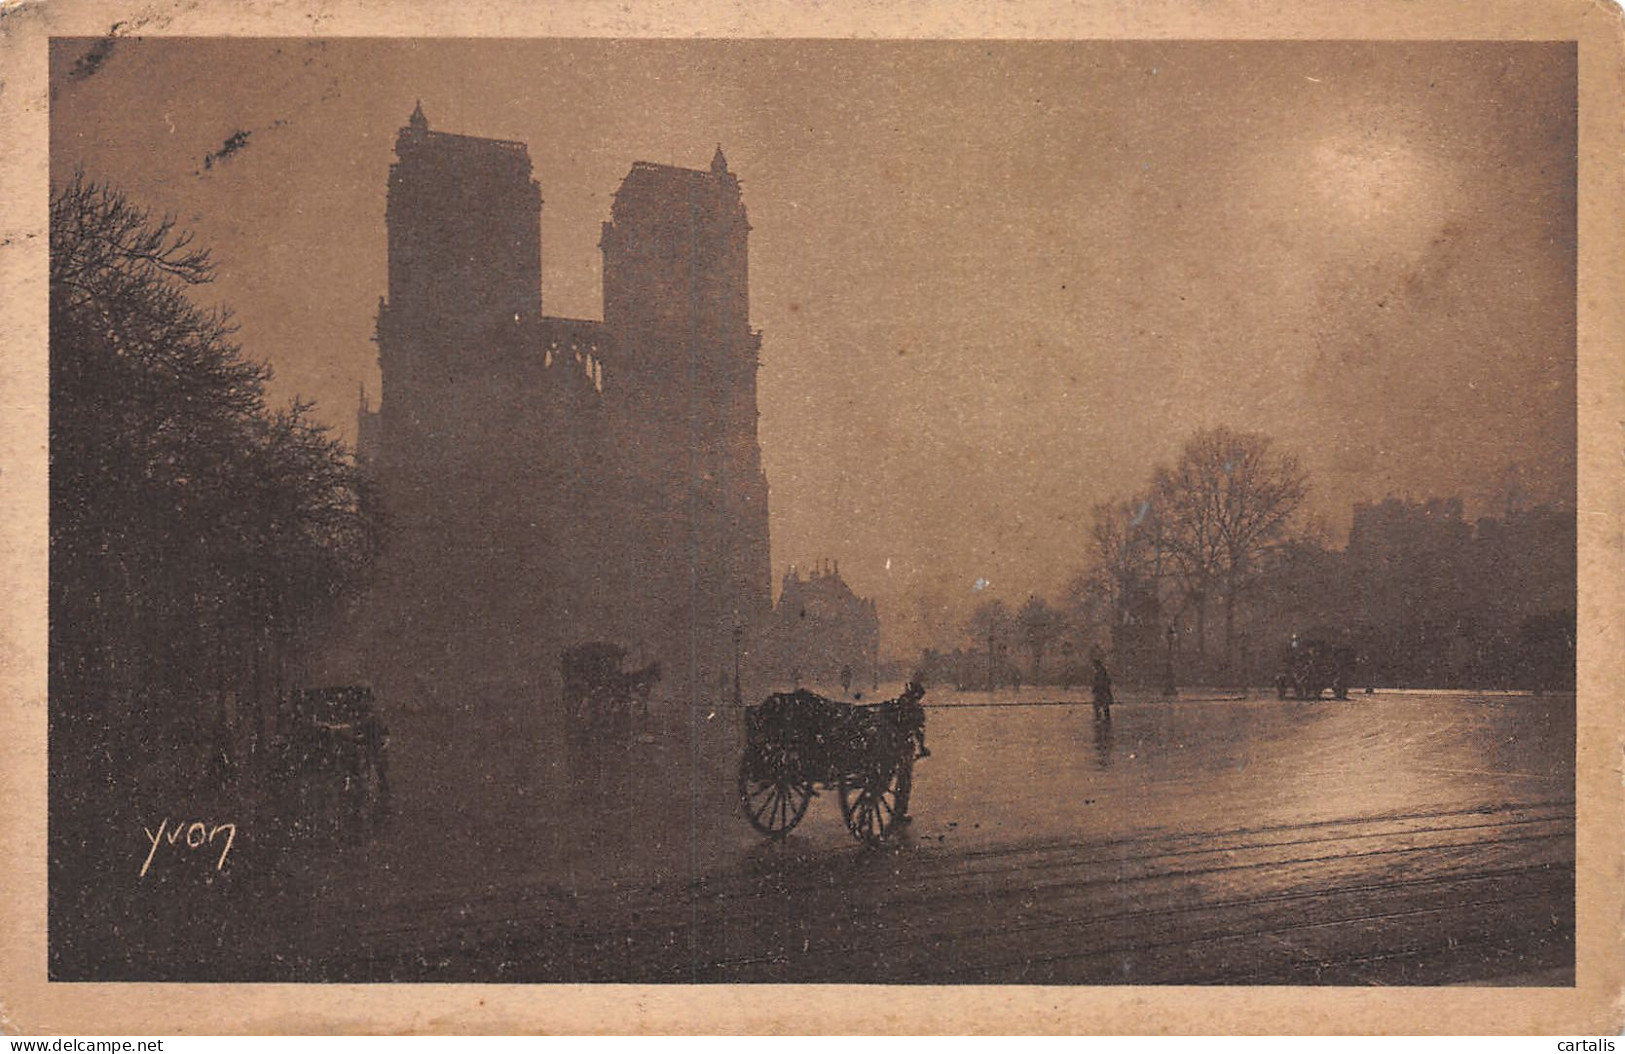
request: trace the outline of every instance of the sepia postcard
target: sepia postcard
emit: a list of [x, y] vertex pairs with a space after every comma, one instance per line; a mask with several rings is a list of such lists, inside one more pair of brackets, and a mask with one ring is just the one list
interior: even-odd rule
[[4, 552], [0, 1025], [10, 1033], [887, 1032], [1617, 1033], [1622, 1021], [1622, 474], [1621, 10], [1605, 3], [816, 5], [44, 2], [0, 5], [0, 282], [4, 282]]

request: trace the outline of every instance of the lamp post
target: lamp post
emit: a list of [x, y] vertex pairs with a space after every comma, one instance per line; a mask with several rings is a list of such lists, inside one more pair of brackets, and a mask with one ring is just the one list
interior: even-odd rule
[[1163, 691], [1164, 697], [1173, 698], [1177, 696], [1177, 688], [1175, 676], [1175, 654], [1176, 632], [1175, 627], [1171, 624], [1167, 627], [1166, 636], [1167, 644]]

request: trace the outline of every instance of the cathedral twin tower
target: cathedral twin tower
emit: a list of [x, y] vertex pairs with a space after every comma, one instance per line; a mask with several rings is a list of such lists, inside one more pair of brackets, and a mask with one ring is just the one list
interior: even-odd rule
[[371, 620], [374, 675], [388, 693], [421, 701], [481, 687], [556, 701], [560, 652], [575, 645], [602, 640], [626, 648], [630, 662], [659, 661], [666, 673], [662, 695], [682, 704], [716, 702], [744, 664], [770, 607], [767, 489], [757, 436], [756, 377], [761, 336], [748, 325], [747, 212], [720, 148], [707, 171], [636, 162], [618, 189], [603, 232], [603, 321], [544, 316], [541, 295], [541, 195], [525, 144], [432, 131], [419, 106], [399, 133], [388, 188], [388, 293], [376, 322], [383, 392], [377, 411], [362, 407], [358, 447], [378, 482], [386, 534]]

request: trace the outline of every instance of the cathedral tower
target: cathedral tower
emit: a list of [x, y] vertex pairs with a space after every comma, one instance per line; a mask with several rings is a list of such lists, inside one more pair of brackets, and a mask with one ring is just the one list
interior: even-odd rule
[[657, 582], [676, 623], [687, 619], [688, 645], [699, 668], [732, 671], [736, 650], [748, 651], [770, 608], [767, 494], [758, 441], [756, 397], [760, 334], [750, 328], [748, 310], [748, 221], [738, 182], [719, 147], [708, 170], [695, 170], [642, 162], [634, 164], [615, 196], [611, 215], [602, 232], [605, 325], [615, 334], [619, 384], [611, 396], [623, 429], [622, 449], [633, 459], [633, 486], [648, 522], [669, 525], [643, 545], [640, 560], [645, 578]]
[[470, 457], [488, 462], [493, 452], [484, 433], [506, 408], [501, 392], [492, 384], [528, 353], [541, 318], [540, 192], [525, 144], [432, 131], [419, 104], [396, 138], [397, 159], [390, 169], [386, 213], [388, 240], [388, 295], [378, 311], [377, 338], [383, 384], [379, 431], [382, 450], [399, 456], [387, 469], [395, 491], [392, 511], [414, 515], [442, 505], [448, 511], [467, 505], [471, 495], [446, 491], [447, 482], [467, 477]]
[[541, 316], [540, 192], [525, 144], [432, 131], [419, 104], [396, 138], [397, 161], [391, 166], [386, 217], [388, 232], [388, 302], [401, 319], [435, 341], [464, 341], [493, 328], [500, 332], [516, 321], [533, 321]]
[[[576, 564], [559, 556], [578, 527], [580, 446], [596, 438], [597, 395], [583, 368], [547, 370], [552, 360], [575, 355], [574, 342], [551, 332], [541, 313], [541, 195], [525, 144], [433, 131], [419, 106], [398, 134], [387, 194], [388, 294], [379, 309], [376, 335], [382, 379], [381, 404], [367, 431], [387, 527], [381, 589], [389, 593], [380, 644], [411, 656], [410, 665], [445, 684], [476, 669], [500, 668], [508, 680], [535, 681], [556, 661], [557, 634]], [[553, 354], [548, 348], [563, 341], [570, 348]]]

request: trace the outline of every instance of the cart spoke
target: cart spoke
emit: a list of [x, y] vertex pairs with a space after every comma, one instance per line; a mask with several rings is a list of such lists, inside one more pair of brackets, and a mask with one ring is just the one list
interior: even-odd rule
[[771, 814], [774, 804], [771, 784], [763, 787], [763, 796], [755, 814], [758, 820], [765, 824], [769, 823], [771, 819]]
[[787, 787], [782, 783], [775, 785], [775, 828], [782, 828], [789, 815], [789, 799]]
[[772, 826], [776, 829], [782, 828], [787, 817], [787, 800], [782, 786], [775, 786], [772, 799]]

